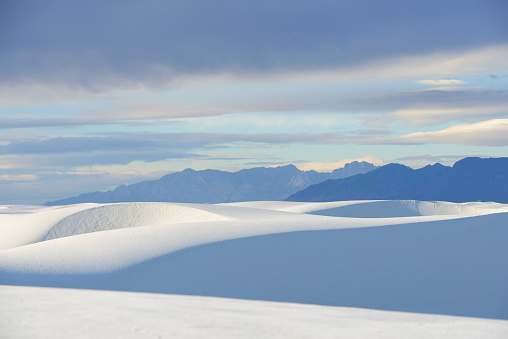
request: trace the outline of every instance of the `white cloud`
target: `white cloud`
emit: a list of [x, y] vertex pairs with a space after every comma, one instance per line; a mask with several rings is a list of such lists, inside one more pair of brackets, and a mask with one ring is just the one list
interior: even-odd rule
[[5, 181], [28, 181], [37, 180], [38, 178], [38, 176], [34, 175], [0, 175], [0, 182]]
[[453, 79], [435, 79], [431, 80], [422, 80], [416, 81], [416, 83], [431, 86], [439, 86], [458, 85], [465, 85], [468, 83], [466, 82], [461, 80]]
[[462, 91], [467, 90], [478, 89], [478, 87], [473, 88], [471, 87], [464, 87], [448, 85], [449, 86], [442, 86], [426, 88], [419, 91], [421, 92], [436, 91], [444, 91], [451, 92]]
[[139, 161], [133, 161], [126, 164], [119, 164], [97, 165], [80, 166], [70, 169], [66, 174], [86, 175], [95, 174], [112, 174], [126, 176], [140, 176], [153, 177], [157, 170], [160, 170], [160, 165], [158, 164], [162, 161], [151, 162]]
[[508, 104], [498, 104], [496, 105], [471, 105], [462, 107], [458, 106], [446, 107], [448, 106], [427, 106], [419, 105], [414, 107], [410, 107], [394, 111], [388, 114], [387, 116], [404, 122], [409, 125], [417, 126], [439, 124], [455, 120], [460, 121], [482, 120], [488, 117], [493, 118], [508, 116]]
[[378, 140], [383, 143], [406, 144], [423, 144], [427, 143], [442, 144], [454, 144], [478, 146], [508, 146], [508, 119], [494, 119], [471, 124], [463, 124], [455, 125], [439, 131], [431, 132], [421, 132], [413, 133], [392, 138], [384, 138]]

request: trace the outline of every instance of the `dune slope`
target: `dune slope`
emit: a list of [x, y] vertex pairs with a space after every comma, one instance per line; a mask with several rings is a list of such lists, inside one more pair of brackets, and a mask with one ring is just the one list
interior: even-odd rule
[[[122, 204], [121, 209], [132, 209], [144, 221], [127, 223], [121, 218], [116, 218], [118, 205], [104, 205], [72, 214], [63, 219], [67, 236], [0, 251], [0, 284], [63, 287], [210, 296], [365, 308], [503, 319], [508, 319], [508, 246], [508, 211], [506, 205], [486, 203], [453, 204], [437, 202], [398, 201], [394, 202], [358, 201], [326, 203], [259, 202], [218, 205]], [[181, 219], [152, 218], [153, 225], [145, 225], [158, 209], [185, 211]], [[103, 222], [95, 214], [98, 209], [106, 221], [101, 229], [89, 228], [84, 235], [79, 220]], [[347, 208], [348, 217], [342, 216], [341, 208]], [[407, 208], [417, 215], [406, 216]], [[379, 210], [388, 211], [380, 217]]]

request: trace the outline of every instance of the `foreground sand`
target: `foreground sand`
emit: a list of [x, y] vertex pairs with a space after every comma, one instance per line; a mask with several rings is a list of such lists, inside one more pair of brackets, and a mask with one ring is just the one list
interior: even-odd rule
[[504, 339], [508, 333], [508, 321], [449, 316], [371, 310], [367, 309], [339, 307], [205, 297], [108, 291], [100, 291], [30, 287], [0, 286], [0, 313], [2, 317], [0, 332], [4, 338], [338, 338], [452, 338], [471, 339], [475, 338]]

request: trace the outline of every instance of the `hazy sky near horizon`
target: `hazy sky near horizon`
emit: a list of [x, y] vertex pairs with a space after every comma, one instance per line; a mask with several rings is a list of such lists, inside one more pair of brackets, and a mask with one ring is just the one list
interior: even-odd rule
[[0, 203], [40, 203], [86, 192], [109, 189], [120, 184], [148, 180], [189, 167], [197, 170], [208, 168], [228, 170], [293, 163], [303, 169], [330, 170], [351, 159], [362, 159], [379, 164], [397, 161], [417, 168], [436, 161], [448, 165], [466, 156], [508, 156], [508, 2], [504, 0], [464, 0], [308, 1], [282, 0], [260, 1], [52, 1], [4, 0], [0, 2]]

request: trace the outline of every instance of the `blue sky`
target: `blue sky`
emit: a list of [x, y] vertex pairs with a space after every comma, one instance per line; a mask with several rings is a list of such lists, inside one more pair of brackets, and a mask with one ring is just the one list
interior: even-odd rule
[[508, 4], [505, 0], [459, 1], [192, 1], [5, 1], [0, 2], [0, 193], [0, 203], [40, 203], [85, 192], [110, 189], [120, 184], [148, 180], [185, 168], [235, 170], [292, 163], [301, 168], [329, 171], [354, 158], [379, 163], [399, 162], [418, 168], [437, 161], [448, 165], [466, 156], [508, 156]]

